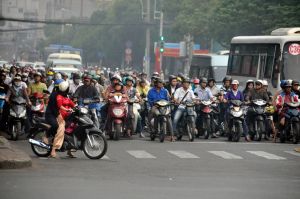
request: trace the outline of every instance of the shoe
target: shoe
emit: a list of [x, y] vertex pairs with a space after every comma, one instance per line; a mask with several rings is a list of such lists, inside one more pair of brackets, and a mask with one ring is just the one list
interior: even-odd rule
[[218, 137], [214, 132], [211, 137], [214, 138], [218, 138]]
[[141, 138], [145, 138], [145, 135], [141, 132], [139, 136]]
[[251, 142], [251, 139], [249, 135], [247, 135], [246, 137], [245, 135], [245, 139], [247, 142]]
[[173, 142], [175, 142], [176, 141], [175, 136], [171, 136], [171, 137], [170, 141]]
[[76, 158], [71, 150], [68, 150], [67, 153], [67, 155], [71, 158]]

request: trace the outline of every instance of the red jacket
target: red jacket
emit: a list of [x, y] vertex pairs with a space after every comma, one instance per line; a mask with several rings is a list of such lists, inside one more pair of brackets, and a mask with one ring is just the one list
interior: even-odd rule
[[67, 109], [69, 109], [75, 107], [75, 105], [73, 101], [67, 97], [65, 97], [61, 95], [58, 94], [56, 98], [57, 102], [57, 107], [59, 108], [59, 112], [62, 116], [64, 119], [68, 117], [70, 113], [66, 111], [61, 109], [62, 106], [66, 108]]

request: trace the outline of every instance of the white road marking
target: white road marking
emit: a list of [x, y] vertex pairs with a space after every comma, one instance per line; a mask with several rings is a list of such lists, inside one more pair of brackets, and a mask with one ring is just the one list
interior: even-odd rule
[[208, 152], [220, 157], [224, 159], [244, 159], [240, 156], [234, 155], [234, 154], [223, 151], [208, 151]]
[[271, 160], [285, 160], [286, 158], [279, 156], [269, 153], [262, 151], [247, 151], [247, 152], [252, 154], [255, 155]]
[[193, 154], [186, 151], [179, 151], [181, 150], [177, 151], [177, 150], [175, 151], [167, 151], [170, 153], [180, 158], [187, 159], [195, 159], [199, 158], [199, 157]]
[[285, 152], [296, 156], [300, 157], [300, 153], [293, 151], [283, 151]]
[[134, 150], [130, 151], [127, 151], [129, 154], [136, 158], [141, 159], [155, 159], [156, 157], [149, 153], [145, 151], [141, 150]]

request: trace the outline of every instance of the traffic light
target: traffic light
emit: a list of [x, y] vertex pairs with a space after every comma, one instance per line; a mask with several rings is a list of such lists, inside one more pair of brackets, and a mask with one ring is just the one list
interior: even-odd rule
[[160, 53], [163, 53], [164, 51], [164, 37], [162, 36], [160, 36], [160, 41], [159, 45], [160, 49]]

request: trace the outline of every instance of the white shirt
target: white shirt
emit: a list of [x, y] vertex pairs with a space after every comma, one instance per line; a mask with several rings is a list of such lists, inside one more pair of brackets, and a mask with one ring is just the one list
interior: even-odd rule
[[[186, 97], [185, 97], [183, 101], [193, 101], [191, 100], [195, 99], [195, 97], [193, 91], [190, 89], [184, 90], [183, 87], [181, 87], [177, 89], [174, 94], [174, 99], [180, 102], [183, 98], [186, 95]], [[187, 92], [188, 92], [187, 96], [186, 94]]]
[[69, 89], [69, 93], [74, 94], [76, 92], [77, 88], [81, 86], [82, 85], [84, 85], [80, 82], [77, 86], [73, 81], [72, 82], [71, 80], [69, 85], [70, 85]]

